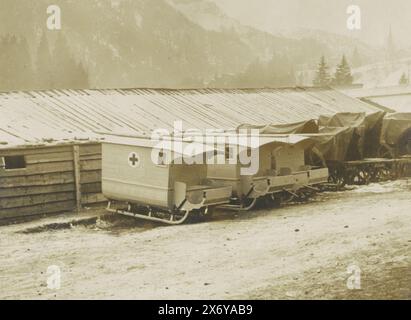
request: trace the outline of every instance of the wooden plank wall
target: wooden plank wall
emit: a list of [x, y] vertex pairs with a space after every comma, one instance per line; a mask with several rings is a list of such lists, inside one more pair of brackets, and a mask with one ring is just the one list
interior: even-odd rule
[[[26, 169], [6, 170], [0, 169], [0, 219], [69, 211], [76, 209], [76, 187], [73, 145], [66, 146], [42, 147], [27, 149], [0, 150], [0, 157], [25, 155]], [[101, 144], [85, 144], [79, 146], [80, 179], [81, 193], [81, 202], [82, 206], [104, 201], [101, 191]]]
[[83, 206], [87, 205], [101, 202], [106, 201], [101, 192], [102, 192], [101, 182], [102, 180], [101, 174], [102, 166], [102, 155], [101, 144], [96, 144], [92, 145], [80, 145], [80, 173], [81, 195], [82, 197], [81, 202]]

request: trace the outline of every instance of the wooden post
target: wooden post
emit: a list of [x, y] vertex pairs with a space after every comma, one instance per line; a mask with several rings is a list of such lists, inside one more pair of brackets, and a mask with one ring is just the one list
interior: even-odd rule
[[80, 146], [77, 145], [73, 146], [73, 151], [74, 171], [76, 199], [76, 208], [77, 212], [80, 212], [81, 208], [81, 186], [80, 179], [81, 175], [80, 160], [80, 154], [79, 147]]

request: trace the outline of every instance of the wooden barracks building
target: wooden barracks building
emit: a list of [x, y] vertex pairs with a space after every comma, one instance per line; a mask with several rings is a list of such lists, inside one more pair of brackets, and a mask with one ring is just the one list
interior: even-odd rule
[[229, 90], [215, 89], [193, 90], [162, 90], [140, 89], [114, 90], [74, 90], [0, 93], [0, 219], [69, 211], [87, 205], [104, 201], [101, 191], [101, 142], [106, 134], [150, 135], [151, 130], [162, 128], [173, 131], [174, 121], [182, 121], [184, 128], [209, 129], [235, 129], [242, 125], [292, 124], [344, 112], [371, 114], [382, 110], [329, 88], [286, 88], [282, 89], [259, 89]]

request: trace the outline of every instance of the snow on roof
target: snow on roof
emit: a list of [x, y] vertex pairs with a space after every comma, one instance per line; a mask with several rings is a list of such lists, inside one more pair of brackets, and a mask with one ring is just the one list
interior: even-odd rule
[[254, 125], [277, 124], [285, 124], [316, 119], [321, 115], [330, 115], [341, 112], [358, 112], [373, 113], [379, 110], [374, 107], [330, 88], [290, 88], [270, 89], [197, 89], [178, 90], [168, 89], [117, 89], [95, 90], [54, 90], [48, 91], [0, 93], [0, 149], [37, 144], [45, 145], [63, 142], [95, 141], [101, 139], [99, 132], [149, 135], [151, 131], [159, 128], [173, 131], [174, 121], [182, 121], [184, 129], [215, 129], [232, 130], [245, 123]]
[[363, 101], [370, 101], [370, 102], [383, 107], [388, 108], [396, 112], [406, 113], [407, 112], [411, 112], [411, 93], [407, 94], [397, 95], [388, 96], [374, 97], [368, 98]]
[[356, 98], [369, 98], [374, 97], [391, 96], [396, 95], [411, 94], [411, 86], [405, 85], [399, 85], [397, 86], [382, 87], [370, 88], [361, 88], [341, 89], [340, 91], [349, 96]]

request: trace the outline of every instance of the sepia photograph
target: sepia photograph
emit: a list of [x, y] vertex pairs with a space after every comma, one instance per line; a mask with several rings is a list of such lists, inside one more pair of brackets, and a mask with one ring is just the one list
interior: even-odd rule
[[155, 305], [142, 304], [155, 319], [210, 317], [257, 317], [258, 302], [293, 300], [411, 300], [411, 1], [407, 0], [0, 0], [0, 300], [113, 300], [158, 301]]

